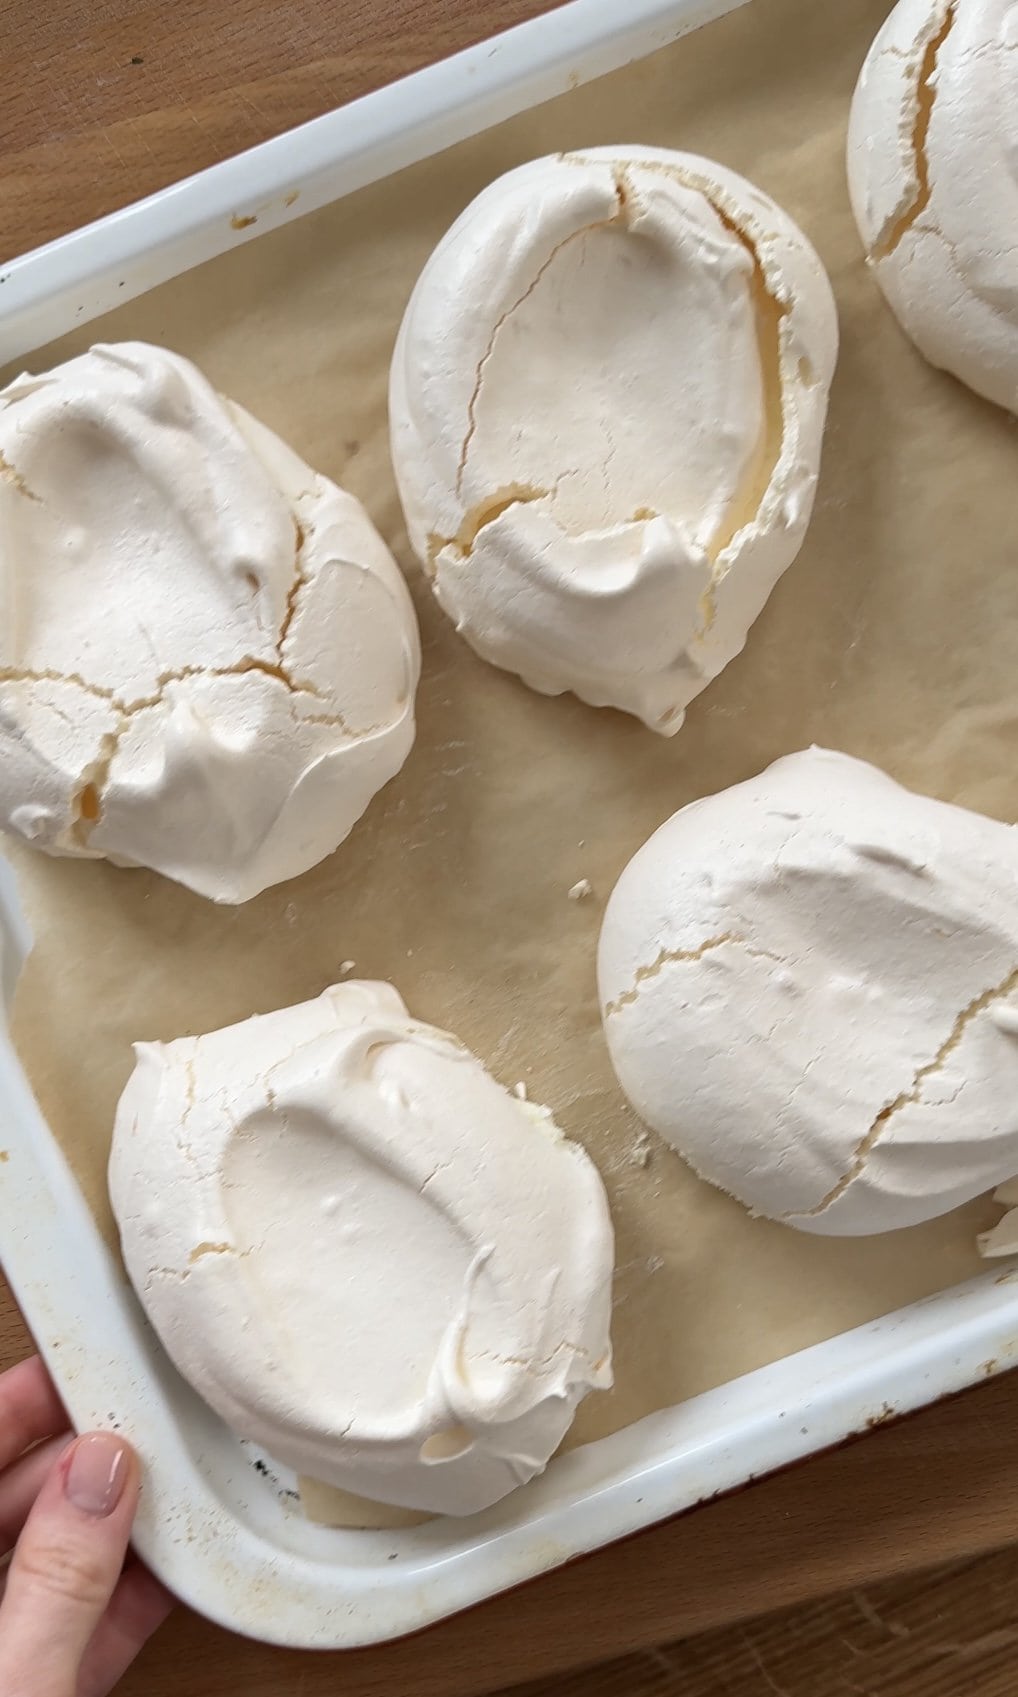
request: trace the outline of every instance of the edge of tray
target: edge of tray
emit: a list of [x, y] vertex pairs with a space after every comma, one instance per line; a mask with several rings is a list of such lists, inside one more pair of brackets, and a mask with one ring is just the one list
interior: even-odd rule
[[[223, 1625], [265, 1641], [311, 1648], [355, 1647], [401, 1636], [599, 1547], [1003, 1370], [1018, 1361], [1018, 1267], [1003, 1265], [957, 1287], [774, 1363], [554, 1460], [543, 1477], [486, 1513], [464, 1521], [438, 1520], [408, 1531], [352, 1532], [316, 1527], [290, 1511], [280, 1490], [172, 1371], [92, 1219], [4, 1032], [0, 1033], [0, 1103], [4, 1104], [0, 1175], [0, 1251], [6, 1271], [76, 1426], [114, 1425], [137, 1443], [146, 1469], [146, 1486], [134, 1541], [145, 1560], [180, 1597]], [[0, 965], [8, 1001], [28, 942], [10, 869], [0, 864]]]
[[642, 57], [742, 5], [748, 0], [628, 0], [624, 18], [617, 0], [570, 0], [565, 4], [210, 167], [0, 266], [0, 365], [12, 361], [66, 332], [243, 242], [247, 242], [581, 84]]
[[[224, 1428], [178, 1379], [162, 1355], [94, 1222], [36, 1103], [4, 1030], [0, 1032], [0, 1249], [11, 1284], [77, 1425], [116, 1424], [138, 1443], [148, 1481], [134, 1539], [143, 1557], [180, 1596], [223, 1625], [269, 1642], [308, 1647], [354, 1647], [400, 1636], [624, 1536], [1006, 1369], [1018, 1361], [1018, 1269], [1006, 1266], [756, 1371], [553, 1461], [544, 1477], [483, 1516], [398, 1532], [332, 1532], [297, 1519]], [[592, 78], [623, 66], [743, 4], [747, 0], [631, 0], [623, 21], [616, 0], [569, 0], [568, 4], [196, 175], [0, 267], [0, 360], [6, 362], [175, 275]], [[0, 978], [7, 1003], [29, 943], [10, 870], [0, 862]]]

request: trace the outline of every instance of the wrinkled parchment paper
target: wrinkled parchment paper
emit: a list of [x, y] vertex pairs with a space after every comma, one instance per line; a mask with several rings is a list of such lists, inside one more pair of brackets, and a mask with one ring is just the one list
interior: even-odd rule
[[[581, 1443], [975, 1272], [974, 1232], [996, 1214], [983, 1202], [925, 1227], [879, 1238], [827, 1242], [757, 1221], [704, 1185], [635, 1121], [615, 1088], [600, 1035], [593, 962], [602, 907], [624, 862], [662, 820], [690, 799], [748, 777], [774, 758], [814, 741], [878, 762], [904, 783], [1011, 821], [1017, 817], [1018, 441], [1012, 421], [926, 366], [901, 335], [864, 267], [847, 200], [842, 154], [850, 89], [887, 0], [758, 0], [670, 49], [213, 262], [44, 349], [29, 363], [40, 370], [100, 340], [141, 336], [184, 353], [319, 468], [361, 497], [409, 574], [425, 639], [417, 746], [408, 763], [332, 860], [238, 909], [220, 909], [154, 875], [12, 852], [37, 939], [16, 1004], [16, 1039], [48, 1120], [71, 1160], [103, 1230], [111, 1230], [103, 1173], [115, 1102], [132, 1066], [130, 1042], [198, 1032], [315, 995], [352, 959], [358, 975], [392, 979], [417, 1015], [457, 1032], [509, 1086], [520, 1080], [593, 1155], [608, 1187], [617, 1231], [616, 1388], [583, 1404], [569, 1442]], [[437, 608], [408, 552], [387, 455], [384, 400], [390, 348], [409, 290], [429, 250], [469, 199], [499, 172], [549, 150], [637, 141], [703, 152], [754, 178], [801, 222], [830, 268], [842, 333], [816, 514], [805, 546], [752, 632], [747, 650], [692, 706], [684, 730], [666, 742], [620, 714], [539, 696], [474, 657]], [[576, 902], [566, 892], [586, 877], [594, 894]]]

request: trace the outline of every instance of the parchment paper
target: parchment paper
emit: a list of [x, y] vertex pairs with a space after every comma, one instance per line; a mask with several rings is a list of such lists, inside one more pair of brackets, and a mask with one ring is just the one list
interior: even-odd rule
[[[984, 1202], [922, 1228], [876, 1239], [825, 1241], [757, 1221], [701, 1183], [626, 1110], [607, 1066], [595, 998], [594, 949], [603, 905], [624, 862], [662, 820], [692, 798], [748, 777], [777, 756], [815, 741], [876, 761], [905, 783], [1011, 821], [1016, 815], [1018, 445], [1012, 421], [926, 366], [901, 335], [864, 267], [845, 192], [843, 148], [849, 93], [887, 0], [755, 0], [755, 4], [638, 66], [562, 98], [450, 153], [229, 254], [45, 349], [30, 363], [40, 370], [99, 340], [140, 336], [181, 351], [323, 471], [360, 496], [408, 571], [424, 634], [417, 749], [339, 852], [313, 872], [238, 909], [220, 909], [154, 875], [13, 852], [37, 940], [17, 1001], [16, 1038], [44, 1111], [107, 1232], [104, 1167], [115, 1102], [132, 1066], [130, 1042], [201, 1031], [318, 994], [351, 958], [359, 975], [393, 979], [416, 1014], [458, 1032], [508, 1085], [521, 1080], [591, 1152], [608, 1185], [617, 1233], [616, 1389], [581, 1406], [570, 1442], [586, 1442], [650, 1412], [964, 1278], [977, 1269], [973, 1235], [995, 1212]], [[408, 553], [387, 456], [384, 397], [390, 348], [409, 290], [429, 250], [468, 200], [497, 173], [542, 152], [617, 141], [681, 147], [711, 155], [755, 179], [803, 223], [831, 272], [841, 315], [841, 344], [816, 513], [805, 547], [753, 630], [747, 651], [692, 706], [683, 732], [666, 742], [620, 714], [540, 697], [474, 657], [439, 612]], [[571, 902], [566, 891], [585, 877], [594, 895]]]

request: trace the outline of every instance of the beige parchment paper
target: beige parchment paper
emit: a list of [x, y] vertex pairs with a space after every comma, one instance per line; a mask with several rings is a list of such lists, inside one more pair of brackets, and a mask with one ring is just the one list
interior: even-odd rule
[[[814, 741], [878, 762], [904, 783], [1011, 821], [1018, 816], [1018, 438], [1012, 421], [924, 364], [899, 331], [865, 269], [847, 201], [842, 153], [850, 90], [887, 0], [760, 0], [672, 48], [206, 265], [43, 350], [29, 363], [40, 370], [100, 340], [140, 337], [175, 348], [364, 502], [409, 574], [425, 641], [417, 745], [408, 763], [331, 860], [239, 909], [221, 909], [154, 875], [11, 850], [37, 940], [16, 1001], [16, 1039], [47, 1120], [69, 1156], [102, 1230], [111, 1231], [103, 1174], [115, 1103], [132, 1067], [131, 1042], [198, 1032], [315, 995], [352, 959], [358, 975], [393, 979], [416, 1014], [457, 1032], [508, 1085], [521, 1080], [589, 1150], [607, 1183], [617, 1232], [616, 1389], [581, 1406], [570, 1441], [578, 1444], [974, 1273], [974, 1233], [996, 1213], [985, 1201], [917, 1230], [872, 1239], [825, 1241], [755, 1220], [700, 1182], [628, 1112], [612, 1079], [600, 1033], [593, 958], [603, 904], [625, 861], [663, 819], [690, 799], [748, 777], [776, 757]], [[642, 142], [703, 152], [752, 177], [802, 222], [829, 269], [838, 300], [842, 335], [816, 513], [806, 544], [752, 632], [747, 650], [692, 706], [684, 730], [666, 742], [623, 715], [539, 696], [474, 657], [439, 611], [409, 554], [387, 456], [385, 397], [389, 352], [411, 285], [432, 246], [470, 198], [495, 175], [539, 153], [609, 142]], [[566, 898], [582, 877], [594, 888], [586, 901]]]

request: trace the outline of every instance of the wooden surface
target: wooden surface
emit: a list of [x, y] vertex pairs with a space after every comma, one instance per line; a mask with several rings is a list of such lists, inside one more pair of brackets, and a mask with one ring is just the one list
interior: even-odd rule
[[4, 0], [0, 7], [0, 62], [6, 65], [0, 127], [0, 259], [15, 255], [439, 58], [551, 8], [549, 0], [246, 0], [48, 0]]
[[978, 1561], [959, 1562], [880, 1586], [860, 1587], [832, 1600], [774, 1613], [756, 1622], [706, 1633], [680, 1644], [651, 1649], [549, 1682], [516, 1687], [512, 1697], [733, 1697], [1012, 1697], [1018, 1685], [1018, 1552], [1012, 1549]]
[[[243, 1642], [183, 1613], [163, 1631], [121, 1688], [122, 1697], [270, 1697], [343, 1691], [346, 1697], [474, 1697], [527, 1679], [526, 1697], [678, 1697], [1001, 1697], [1018, 1687], [1018, 1553], [1003, 1548], [1018, 1536], [1018, 1382], [1008, 1377], [546, 1578], [405, 1643], [337, 1658], [280, 1652]], [[468, 7], [437, 0], [182, 0], [171, 7], [140, 0], [4, 0], [0, 23], [6, 65], [0, 160], [0, 251], [6, 258], [460, 46], [544, 9], [542, 0], [485, 0]], [[29, 1343], [8, 1296], [0, 1290], [0, 1368], [21, 1357]], [[751, 1616], [783, 1607], [785, 1611], [747, 1626]], [[596, 1671], [561, 1673], [608, 1657]]]

